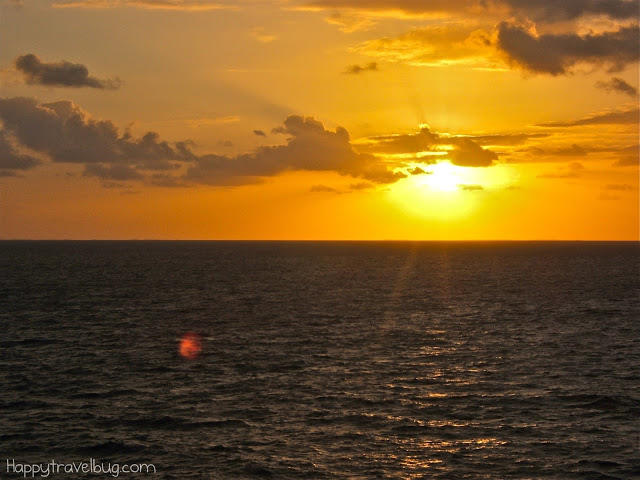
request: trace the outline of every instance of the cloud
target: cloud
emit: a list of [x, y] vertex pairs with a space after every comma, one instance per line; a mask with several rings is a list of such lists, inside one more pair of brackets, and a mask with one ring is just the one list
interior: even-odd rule
[[540, 156], [586, 156], [587, 152], [581, 147], [573, 143], [570, 147], [562, 147], [551, 149], [545, 149], [538, 147], [530, 147], [527, 151], [535, 155]]
[[238, 7], [229, 3], [214, 2], [203, 0], [204, 1], [174, 0], [73, 0], [61, 0], [52, 2], [53, 8], [75, 8], [98, 9], [104, 9], [122, 7], [130, 7], [151, 10], [167, 10], [190, 11], [203, 11], [237, 9]]
[[466, 64], [486, 68], [502, 68], [502, 63], [495, 53], [489, 34], [465, 23], [455, 24], [433, 25], [417, 28], [413, 28], [407, 32], [394, 37], [386, 37], [365, 41], [352, 48], [355, 52], [389, 62], [405, 63], [417, 66], [443, 66], [455, 64]]
[[523, 27], [505, 22], [500, 22], [497, 27], [497, 47], [508, 57], [509, 61], [530, 72], [557, 75], [567, 74], [572, 67], [580, 63], [585, 63], [594, 66], [607, 67], [609, 71], [619, 71], [629, 64], [638, 61], [639, 57], [638, 45], [640, 40], [638, 25], [623, 27], [616, 31], [596, 34], [592, 33], [582, 36], [574, 33], [550, 34], [536, 36]]
[[522, 144], [531, 139], [538, 138], [544, 138], [550, 135], [546, 133], [526, 134], [517, 133], [519, 134], [506, 134], [484, 135], [471, 135], [466, 136], [480, 145], [484, 146], [488, 145], [493, 146], [514, 146]]
[[617, 77], [613, 77], [610, 81], [599, 81], [594, 85], [598, 88], [609, 92], [622, 93], [630, 96], [634, 98], [638, 96], [638, 89], [629, 84], [622, 79]]
[[111, 169], [116, 165], [153, 170], [170, 170], [178, 167], [180, 162], [191, 161], [194, 157], [186, 143], [180, 142], [173, 145], [159, 139], [158, 133], [148, 132], [140, 138], [134, 138], [128, 130], [121, 134], [111, 121], [96, 120], [74, 103], [69, 101], [39, 104], [34, 98], [0, 98], [0, 119], [5, 127], [0, 131], [5, 139], [10, 134], [21, 146], [46, 155], [54, 162], [101, 165], [89, 169], [87, 174], [111, 178], [118, 175], [133, 178], [131, 172], [125, 173], [123, 168]]
[[474, 184], [462, 184], [457, 186], [462, 189], [464, 191], [483, 191], [484, 187], [480, 185]]
[[28, 170], [40, 164], [41, 162], [32, 156], [20, 153], [12, 143], [7, 132], [0, 130], [0, 169], [13, 170]]
[[339, 193], [339, 191], [335, 188], [320, 184], [316, 184], [318, 185], [313, 185], [310, 190], [310, 192], [317, 193]]
[[256, 136], [260, 136], [265, 137], [267, 136], [265, 132], [261, 130], [253, 130], [253, 132]]
[[292, 115], [286, 118], [283, 125], [274, 129], [273, 133], [282, 133], [289, 136], [285, 145], [259, 147], [255, 152], [234, 157], [207, 155], [198, 158], [193, 166], [189, 168], [186, 178], [194, 182], [218, 185], [253, 183], [264, 177], [272, 176], [288, 171], [302, 170], [307, 171], [332, 171], [340, 174], [368, 180], [377, 183], [392, 183], [407, 176], [403, 173], [391, 171], [380, 159], [370, 154], [356, 152], [351, 145], [348, 132], [343, 127], [337, 127], [335, 131], [327, 130], [322, 123], [311, 117]]
[[590, 15], [602, 15], [614, 19], [632, 19], [637, 17], [639, 6], [638, 0], [527, 0], [458, 0], [454, 2], [448, 0], [311, 0], [305, 4], [313, 9], [345, 9], [358, 11], [375, 16], [390, 16], [401, 17], [414, 16], [464, 16], [468, 14], [479, 15], [502, 15], [502, 18], [518, 15], [524, 16], [536, 21], [552, 23], [575, 19]]
[[370, 189], [375, 187], [375, 185], [369, 182], [357, 182], [359, 183], [350, 184], [349, 188], [352, 190], [358, 191], [363, 190]]
[[[442, 152], [438, 159], [447, 159], [454, 165], [469, 167], [482, 167], [491, 166], [498, 157], [495, 152], [483, 148], [469, 137], [445, 136], [430, 131], [429, 127], [423, 127], [420, 131], [414, 134], [408, 134], [381, 136], [369, 138], [370, 143], [360, 148], [373, 153], [401, 154], [425, 152]], [[420, 161], [427, 161], [423, 156]]]
[[608, 190], [617, 191], [633, 191], [637, 188], [633, 186], [628, 184], [609, 184], [604, 186], [604, 189]]
[[275, 35], [266, 33], [264, 28], [260, 27], [255, 27], [250, 32], [250, 36], [259, 42], [264, 43], [269, 43], [275, 40], [278, 37]]
[[626, 110], [601, 113], [589, 116], [584, 118], [571, 121], [561, 122], [550, 122], [539, 124], [536, 126], [545, 127], [551, 127], [555, 128], [592, 125], [615, 124], [637, 124], [639, 120], [640, 109], [636, 108]]
[[577, 162], [571, 162], [566, 168], [560, 169], [556, 172], [541, 174], [537, 176], [537, 178], [546, 179], [570, 179], [577, 178], [581, 177], [583, 172], [585, 168], [581, 163]]
[[356, 31], [366, 30], [372, 27], [376, 23], [361, 15], [346, 15], [340, 12], [334, 12], [326, 18], [328, 23], [338, 26], [340, 30], [346, 33], [352, 33]]
[[127, 165], [116, 165], [94, 164], [87, 164], [83, 173], [84, 176], [92, 176], [107, 180], [125, 181], [136, 180], [142, 180], [144, 177], [139, 171], [132, 167]]
[[566, 0], [562, 1], [554, 0], [503, 0], [503, 4], [508, 6], [514, 12], [525, 12], [529, 18], [538, 21], [552, 23], [561, 21], [572, 20], [589, 15], [602, 15], [619, 20], [636, 18], [640, 8], [638, 0]]
[[633, 145], [617, 150], [620, 157], [614, 164], [614, 166], [621, 167], [636, 167], [640, 166], [640, 145]]
[[494, 161], [498, 159], [497, 154], [490, 150], [483, 148], [471, 140], [466, 138], [454, 139], [455, 140], [452, 144], [455, 148], [448, 153], [448, 155], [450, 162], [455, 165], [469, 167], [484, 167], [493, 165]]
[[47, 86], [68, 87], [86, 87], [102, 89], [118, 89], [121, 83], [119, 79], [111, 79], [103, 80], [89, 76], [88, 68], [81, 64], [75, 64], [65, 61], [48, 63], [42, 62], [35, 54], [25, 54], [16, 58], [14, 62], [16, 69], [22, 73], [29, 84], [35, 84]]
[[362, 66], [357, 64], [351, 65], [347, 67], [344, 73], [347, 74], [360, 74], [364, 72], [373, 71], [379, 71], [378, 66], [376, 62], [372, 62]]
[[[272, 131], [288, 135], [283, 145], [261, 147], [250, 153], [233, 156], [211, 154], [197, 155], [190, 150], [191, 142], [186, 141], [173, 143], [161, 140], [156, 132], [148, 132], [140, 137], [134, 137], [128, 129], [121, 134], [115, 125], [107, 120], [96, 120], [71, 101], [38, 104], [34, 98], [0, 98], [0, 117], [3, 127], [0, 131], [0, 153], [4, 153], [0, 169], [25, 169], [34, 167], [39, 161], [19, 152], [26, 149], [48, 157], [54, 162], [81, 164], [85, 166], [84, 176], [94, 176], [106, 180], [124, 181], [150, 179], [155, 183], [167, 185], [172, 182], [158, 173], [151, 177], [144, 171], [176, 172], [167, 176], [186, 182], [214, 185], [241, 185], [261, 182], [267, 177], [290, 171], [324, 171], [366, 180], [377, 184], [392, 183], [408, 175], [395, 171], [381, 159], [369, 153], [360, 153], [353, 148], [348, 132], [340, 126], [333, 131], [326, 129], [323, 124], [312, 117], [292, 115]], [[185, 176], [177, 173], [186, 169]]]
[[428, 174], [432, 174], [432, 172], [427, 172], [421, 168], [417, 166], [415, 168], [409, 169], [408, 168], [408, 173], [413, 176], [418, 175]]

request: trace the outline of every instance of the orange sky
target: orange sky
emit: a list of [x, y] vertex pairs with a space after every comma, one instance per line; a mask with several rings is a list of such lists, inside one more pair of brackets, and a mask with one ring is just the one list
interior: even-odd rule
[[443, 1], [389, 0], [249, 0], [245, 1], [171, 0], [0, 0], [0, 239], [372, 239], [473, 240], [492, 239], [639, 240], [638, 0], [554, 2], [550, 0]]

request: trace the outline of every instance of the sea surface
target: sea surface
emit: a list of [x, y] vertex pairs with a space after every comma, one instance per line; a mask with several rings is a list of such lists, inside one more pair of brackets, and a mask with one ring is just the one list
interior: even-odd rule
[[[188, 242], [22, 242], [0, 241], [0, 479], [23, 477], [7, 467], [5, 459], [26, 464], [95, 461], [106, 464], [153, 464], [157, 474], [120, 474], [120, 478], [187, 479], [640, 479], [640, 247], [638, 243]], [[203, 349], [193, 361], [179, 356], [178, 341], [187, 331], [202, 335]], [[114, 476], [57, 473], [48, 478], [110, 478]]]

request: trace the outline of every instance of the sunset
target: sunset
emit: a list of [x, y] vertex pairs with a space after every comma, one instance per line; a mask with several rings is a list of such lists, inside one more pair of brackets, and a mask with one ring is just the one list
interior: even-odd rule
[[0, 478], [186, 480], [639, 479], [640, 345], [640, 0], [0, 0], [0, 412]]
[[89, 0], [85, 1], [5, 0], [1, 5], [0, 191], [2, 206], [0, 237], [7, 239], [185, 239], [638, 240], [638, 2], [448, 2], [364, 0], [255, 0], [246, 2]]

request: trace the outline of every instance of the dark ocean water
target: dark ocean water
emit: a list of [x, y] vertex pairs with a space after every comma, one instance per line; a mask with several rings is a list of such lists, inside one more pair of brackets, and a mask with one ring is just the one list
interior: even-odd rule
[[[640, 248], [638, 243], [460, 243], [23, 242], [0, 242], [0, 478], [20, 478], [7, 472], [5, 458], [24, 463], [99, 461], [107, 463], [153, 463], [158, 473], [135, 477], [163, 479], [329, 479], [500, 478], [617, 479], [640, 478]], [[187, 331], [199, 332], [205, 337], [202, 354], [192, 362], [178, 356], [178, 339]], [[81, 474], [58, 474], [48, 478], [82, 478]]]

